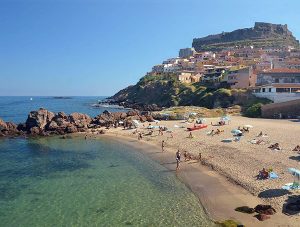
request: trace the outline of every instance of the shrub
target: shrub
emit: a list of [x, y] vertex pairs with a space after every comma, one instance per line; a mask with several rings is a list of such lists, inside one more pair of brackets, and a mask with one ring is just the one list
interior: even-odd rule
[[250, 117], [256, 118], [257, 117], [261, 117], [261, 108], [262, 104], [260, 103], [256, 103], [258, 104], [254, 104], [247, 109], [245, 113], [245, 116]]

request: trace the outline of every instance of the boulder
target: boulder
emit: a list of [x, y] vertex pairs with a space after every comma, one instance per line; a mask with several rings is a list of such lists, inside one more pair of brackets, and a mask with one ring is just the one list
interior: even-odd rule
[[69, 119], [71, 123], [75, 125], [76, 127], [83, 128], [87, 128], [88, 126], [92, 121], [91, 117], [87, 116], [89, 115], [78, 113], [73, 113], [69, 115]]
[[66, 130], [67, 133], [74, 133], [78, 132], [77, 126], [76, 128], [74, 125], [71, 125], [67, 127]]
[[6, 124], [7, 128], [8, 131], [13, 133], [18, 131], [17, 126], [17, 125], [11, 122], [7, 122]]
[[142, 122], [146, 122], [147, 120], [146, 116], [139, 116], [139, 117], [138, 121], [139, 120]]
[[260, 221], [264, 221], [271, 218], [269, 217], [271, 216], [269, 216], [265, 214], [258, 214], [254, 216]]
[[55, 115], [51, 112], [45, 109], [41, 108], [37, 111], [32, 111], [30, 112], [26, 121], [26, 127], [27, 131], [30, 131], [31, 128], [36, 127], [43, 130], [47, 124], [49, 124]]
[[41, 129], [39, 127], [35, 126], [36, 127], [32, 127], [29, 129], [29, 133], [32, 135], [39, 135], [41, 133]]
[[146, 120], [149, 122], [154, 122], [154, 119], [152, 115], [146, 115]]
[[26, 131], [26, 123], [19, 123], [17, 126], [17, 130], [25, 132], [23, 131]]
[[7, 129], [7, 125], [1, 118], [0, 121], [0, 131]]
[[139, 115], [139, 111], [137, 110], [130, 110], [127, 112], [127, 116], [135, 116]]
[[50, 122], [47, 126], [47, 130], [53, 131], [58, 130], [56, 129], [60, 127], [58, 125], [54, 120]]

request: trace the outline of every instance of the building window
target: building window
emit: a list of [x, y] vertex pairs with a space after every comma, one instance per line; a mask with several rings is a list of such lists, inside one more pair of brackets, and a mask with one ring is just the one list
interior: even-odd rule
[[276, 88], [276, 92], [281, 93], [289, 93], [290, 92], [290, 88]]
[[300, 92], [300, 87], [298, 88], [291, 88], [291, 92], [294, 93]]
[[265, 92], [265, 88], [262, 88], [262, 92]]
[[279, 83], [279, 79], [277, 79], [279, 78], [275, 79], [275, 83]]
[[271, 90], [273, 89], [269, 88], [269, 92], [273, 91]]

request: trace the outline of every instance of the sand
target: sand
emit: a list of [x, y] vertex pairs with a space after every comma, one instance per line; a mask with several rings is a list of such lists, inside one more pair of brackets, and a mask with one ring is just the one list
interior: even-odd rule
[[[120, 128], [108, 130], [107, 135], [111, 135], [135, 146], [139, 145], [145, 148], [145, 144], [155, 146], [157, 151], [149, 155], [171, 170], [175, 170], [175, 153], [178, 148], [182, 151], [185, 150], [196, 155], [201, 151], [202, 157], [202, 162], [189, 161], [181, 163], [181, 169], [177, 172], [178, 176], [195, 194], [199, 196], [201, 202], [206, 209], [210, 217], [215, 220], [234, 219], [242, 221], [247, 226], [300, 226], [300, 216], [288, 216], [281, 213], [283, 205], [288, 198], [288, 196], [299, 195], [299, 191], [292, 191], [287, 194], [282, 192], [281, 187], [285, 184], [293, 181], [293, 176], [287, 172], [288, 167], [300, 168], [298, 161], [300, 159], [298, 153], [292, 150], [298, 143], [300, 146], [300, 122], [285, 120], [254, 119], [242, 117], [232, 117], [229, 125], [221, 126], [214, 126], [210, 125], [211, 122], [216, 123], [218, 119], [207, 119], [208, 128], [195, 131], [192, 132], [194, 139], [187, 138], [189, 134], [185, 128], [175, 128], [174, 125], [188, 127], [194, 125], [177, 121], [161, 121], [158, 125], [167, 127], [173, 131], [173, 138], [171, 138], [171, 133], [165, 132], [163, 136], [158, 136], [157, 129], [152, 136], [144, 136], [141, 141], [137, 141], [137, 135], [132, 133], [136, 130], [123, 130]], [[269, 220], [262, 222], [257, 221], [252, 215], [235, 212], [234, 207], [246, 205], [252, 207], [260, 203], [265, 204], [270, 204], [276, 208], [277, 214], [272, 216]], [[249, 133], [245, 133], [240, 142], [235, 142], [227, 143], [221, 142], [223, 139], [232, 138], [231, 130], [247, 124], [253, 125]], [[263, 167], [268, 169], [271, 168], [279, 175], [279, 179], [271, 180], [257, 180], [256, 176]], [[269, 137], [260, 138], [266, 142], [260, 145], [250, 143], [249, 141], [256, 138], [261, 131]], [[278, 142], [283, 149], [280, 151], [274, 151], [268, 148], [269, 145]], [[219, 135], [208, 136], [207, 132], [218, 128], [225, 131]], [[160, 147], [162, 139], [166, 141], [166, 150], [163, 154]], [[138, 130], [146, 134], [150, 131], [141, 124]], [[144, 126], [148, 126], [147, 122]]]

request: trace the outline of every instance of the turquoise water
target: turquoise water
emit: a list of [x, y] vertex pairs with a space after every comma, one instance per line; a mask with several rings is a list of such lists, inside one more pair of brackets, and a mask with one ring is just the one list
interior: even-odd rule
[[67, 139], [53, 138], [28, 139], [0, 139], [0, 226], [149, 226], [213, 226], [204, 213], [196, 197], [178, 180], [174, 174], [142, 154], [128, 146], [105, 139], [98, 140], [94, 139], [86, 140], [81, 138]]

